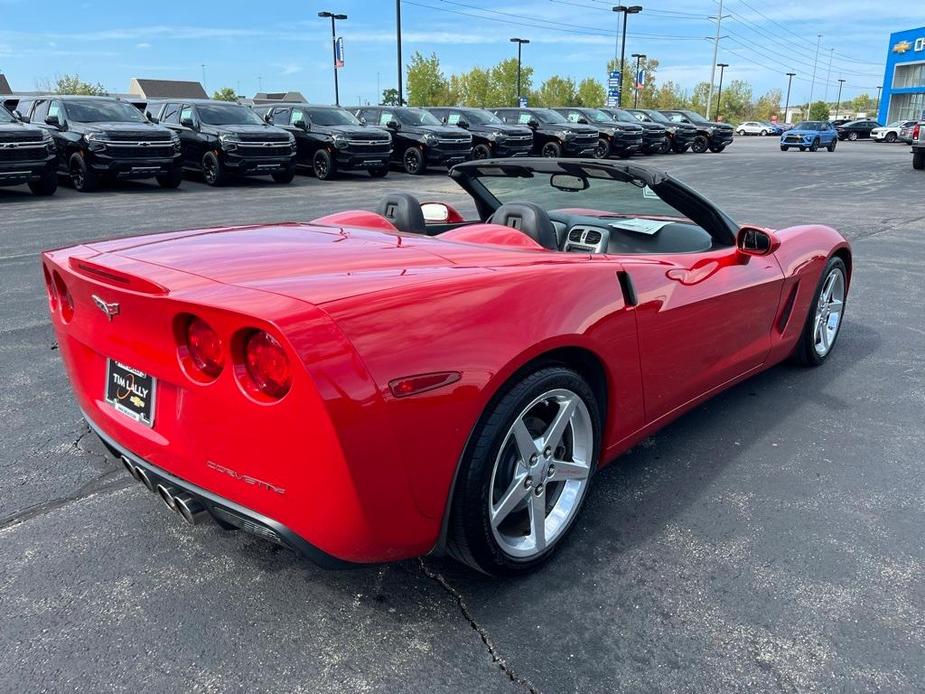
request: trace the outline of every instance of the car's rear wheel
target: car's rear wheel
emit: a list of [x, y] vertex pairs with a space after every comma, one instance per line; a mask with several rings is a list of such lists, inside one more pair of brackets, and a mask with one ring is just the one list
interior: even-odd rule
[[402, 160], [405, 172], [411, 175], [418, 175], [424, 173], [425, 167], [424, 157], [420, 149], [414, 146], [410, 146], [404, 152]]
[[706, 152], [709, 147], [709, 141], [707, 137], [703, 135], [697, 135], [694, 139], [691, 146], [691, 150], [696, 153], [702, 153]]
[[833, 138], [829, 144], [827, 146], [827, 150], [830, 152], [834, 152], [836, 148], [837, 144], [837, 138]]
[[76, 153], [70, 157], [69, 164], [69, 173], [71, 182], [76, 191], [83, 192], [91, 192], [95, 190], [99, 187], [99, 177], [86, 163], [80, 154]]
[[531, 373], [512, 385], [493, 403], [475, 428], [461, 466], [454, 491], [448, 549], [452, 556], [478, 570], [493, 575], [509, 575], [529, 572], [548, 559], [568, 533], [583, 504], [600, 449], [600, 415], [595, 395], [583, 377], [565, 366], [549, 365]]
[[52, 195], [56, 192], [58, 184], [57, 173], [53, 168], [49, 171], [47, 171], [36, 181], [30, 181], [27, 185], [33, 194], [40, 196], [48, 196]]
[[491, 157], [491, 151], [487, 144], [478, 144], [473, 147], [472, 158], [476, 160], [480, 160], [487, 159]]
[[897, 136], [895, 132], [890, 132], [886, 134], [885, 141], [888, 143], [895, 143], [897, 139]]
[[214, 153], [210, 151], [203, 156], [202, 163], [202, 170], [204, 182], [208, 185], [215, 187], [223, 185], [228, 179], [228, 176], [218, 157]]
[[316, 177], [320, 180], [331, 180], [335, 175], [335, 164], [329, 152], [323, 149], [319, 149], [313, 156], [313, 171]]
[[847, 271], [843, 260], [837, 256], [828, 261], [816, 290], [795, 354], [797, 361], [808, 366], [817, 366], [822, 364], [830, 355], [840, 331], [843, 319], [847, 288]]
[[852, 131], [847, 135], [847, 139], [850, 141], [855, 141], [857, 140], [859, 136], [857, 132]]

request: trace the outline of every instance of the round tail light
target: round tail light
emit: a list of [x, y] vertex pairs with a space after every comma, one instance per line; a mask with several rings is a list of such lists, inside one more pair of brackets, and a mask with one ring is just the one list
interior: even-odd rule
[[53, 274], [53, 282], [55, 290], [59, 300], [60, 306], [61, 316], [64, 321], [68, 322], [73, 318], [74, 312], [74, 302], [72, 296], [63, 279], [56, 270]]
[[189, 359], [194, 367], [204, 375], [210, 378], [215, 378], [221, 373], [224, 363], [224, 358], [221, 339], [208, 323], [197, 317], [192, 317], [186, 325], [186, 346]]
[[258, 392], [273, 399], [282, 398], [289, 390], [291, 383], [291, 370], [288, 356], [277, 340], [271, 335], [264, 331], [255, 331], [247, 337], [244, 346], [244, 365], [248, 376]]

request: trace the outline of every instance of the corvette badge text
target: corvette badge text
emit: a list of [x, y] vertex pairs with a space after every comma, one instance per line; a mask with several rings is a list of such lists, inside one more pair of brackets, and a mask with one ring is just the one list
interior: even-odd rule
[[230, 468], [211, 461], [207, 461], [206, 466], [213, 470], [229, 476], [237, 480], [280, 495], [285, 494], [285, 489], [265, 481], [260, 480], [251, 476], [240, 473]]

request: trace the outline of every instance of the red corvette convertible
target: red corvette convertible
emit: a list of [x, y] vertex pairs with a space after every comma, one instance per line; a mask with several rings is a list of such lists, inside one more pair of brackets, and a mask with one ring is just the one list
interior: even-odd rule
[[478, 218], [466, 219], [450, 205], [393, 193], [381, 201], [378, 212], [342, 212], [307, 223], [205, 229], [90, 243], [42, 254], [52, 321], [67, 371], [86, 420], [130, 473], [191, 522], [210, 516], [224, 527], [242, 529], [298, 551], [327, 566], [388, 561], [442, 551], [488, 574], [510, 574], [531, 570], [548, 558], [572, 528], [597, 468], [718, 391], [790, 357], [812, 366], [826, 361], [839, 333], [853, 263], [849, 244], [832, 228], [814, 225], [776, 230], [740, 226], [681, 181], [632, 163], [584, 160], [520, 159], [470, 162], [455, 167], [449, 175], [472, 199]]

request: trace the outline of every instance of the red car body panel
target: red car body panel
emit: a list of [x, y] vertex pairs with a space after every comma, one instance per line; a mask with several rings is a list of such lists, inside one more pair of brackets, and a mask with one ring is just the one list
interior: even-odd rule
[[[457, 467], [474, 426], [500, 388], [522, 367], [550, 352], [582, 355], [599, 366], [607, 403], [603, 463], [721, 388], [782, 360], [793, 350], [826, 258], [848, 244], [832, 229], [816, 226], [780, 230], [781, 247], [772, 256], [746, 256], [733, 248], [675, 255], [599, 256], [547, 251], [525, 242], [522, 233], [488, 224], [461, 228], [437, 238], [399, 234], [372, 213], [344, 213], [315, 223], [199, 230], [89, 244], [42, 254], [46, 276], [67, 286], [75, 312], [67, 321], [55, 292], [49, 289], [52, 323], [79, 406], [95, 426], [126, 449], [172, 475], [279, 522], [324, 553], [349, 562], [388, 561], [427, 553], [439, 543]], [[277, 403], [258, 402], [239, 385], [232, 346], [241, 330], [263, 329], [278, 339], [294, 364], [292, 390]], [[157, 378], [156, 416], [152, 427], [133, 421], [103, 401], [106, 358], [117, 359]], [[178, 321], [191, 314], [203, 319], [221, 336], [228, 355], [223, 372], [211, 383], [190, 376], [178, 355]], [[462, 377], [444, 387], [403, 398], [394, 397], [387, 384], [398, 378], [440, 372], [458, 372]], [[620, 271], [632, 277], [638, 301], [627, 306], [618, 277]], [[117, 317], [107, 316], [94, 305], [94, 296], [120, 305]]]

